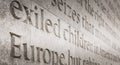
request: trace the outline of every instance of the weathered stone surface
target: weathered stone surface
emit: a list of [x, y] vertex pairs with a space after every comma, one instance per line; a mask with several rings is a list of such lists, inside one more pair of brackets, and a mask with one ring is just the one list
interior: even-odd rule
[[[118, 21], [120, 19], [116, 18], [115, 19], [116, 15], [107, 5], [107, 0], [106, 1], [96, 2], [99, 0], [33, 0], [0, 0], [0, 65], [120, 65], [120, 50], [119, 39], [120, 41], [119, 29], [114, 26], [115, 24], [108, 22], [114, 20]], [[103, 6], [98, 4], [102, 3], [104, 5]], [[120, 5], [118, 4], [119, 5], [114, 5], [114, 7]], [[103, 7], [105, 9], [100, 9]], [[113, 2], [112, 0], [109, 1]], [[106, 12], [109, 11], [109, 13]]]

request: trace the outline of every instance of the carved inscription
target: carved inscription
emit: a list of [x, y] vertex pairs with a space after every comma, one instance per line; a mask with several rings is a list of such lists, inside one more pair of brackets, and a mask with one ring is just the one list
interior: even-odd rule
[[[47, 48], [45, 49], [42, 48], [37, 46], [37, 47], [33, 45], [28, 46], [28, 43], [24, 42], [26, 43], [22, 43], [18, 45], [14, 42], [18, 42], [14, 40], [17, 38], [21, 39], [19, 38], [22, 37], [18, 35], [13, 33], [10, 33], [11, 37], [11, 57], [14, 59], [22, 59], [22, 57], [24, 57], [23, 61], [24, 60], [32, 62], [37, 62], [41, 63], [42, 62], [46, 64], [59, 65], [57, 64], [62, 65], [85, 65], [90, 64], [99, 65], [101, 64], [91, 60], [93, 58], [89, 57], [89, 59], [84, 60], [79, 57], [72, 56], [70, 50], [67, 51], [68, 55], [66, 55], [63, 53], [59, 53], [55, 51], [51, 51], [51, 50]], [[17, 51], [14, 49], [19, 49], [19, 52], [17, 55], [16, 56], [16, 52], [18, 52], [18, 51]], [[66, 59], [67, 57], [68, 61], [69, 62], [64, 62]], [[28, 52], [32, 54], [30, 55], [28, 55]], [[24, 51], [22, 53], [22, 47]]]
[[[90, 42], [85, 39], [84, 38], [84, 34], [80, 32], [81, 31], [75, 29], [69, 25], [65, 23], [68, 26], [65, 28], [60, 28], [63, 27], [62, 24], [63, 23], [62, 20], [58, 19], [54, 19], [57, 21], [55, 22], [51, 19], [44, 19], [46, 10], [45, 10], [42, 8], [38, 6], [34, 6], [34, 8], [32, 9], [24, 5], [21, 5], [20, 2], [16, 1], [13, 1], [9, 4], [11, 5], [10, 7], [10, 11], [12, 15], [14, 18], [20, 20], [18, 19], [22, 19], [22, 15], [21, 17], [20, 15], [16, 13], [16, 9], [17, 10], [22, 13], [23, 13], [24, 10], [26, 15], [25, 17], [27, 18], [22, 22], [28, 24], [35, 27], [37, 29], [41, 30], [50, 34], [51, 33], [53, 33], [56, 37], [61, 39], [61, 38], [70, 43], [72, 43], [77, 47], [79, 47], [83, 49], [91, 52], [101, 56], [108, 59], [113, 61], [118, 62], [120, 61], [119, 57], [116, 56], [111, 53], [108, 52], [101, 48], [97, 46], [94, 46], [92, 42]], [[87, 17], [83, 17], [81, 20], [82, 20], [82, 25], [85, 29], [89, 31], [93, 34], [94, 34], [94, 26], [93, 26], [90, 24], [88, 22], [86, 18]], [[32, 59], [28, 58], [27, 53], [27, 43], [25, 43], [23, 44], [24, 52], [24, 56], [25, 60], [30, 60], [35, 61], [34, 56], [34, 55], [32, 52]], [[48, 58], [47, 60], [45, 59], [43, 60], [44, 62], [49, 64], [50, 62], [51, 55], [49, 50], [44, 50], [46, 51], [40, 50], [43, 51], [44, 54], [43, 55], [42, 57], [45, 58], [47, 57], [45, 56], [44, 55], [46, 55], [46, 53], [48, 54]], [[36, 49], [37, 49], [38, 52], [37, 53], [38, 59], [37, 61], [41, 62], [40, 61], [39, 56], [40, 58], [39, 52], [38, 50], [41, 49], [37, 47]], [[31, 53], [32, 51], [33, 53], [35, 49], [33, 48], [36, 46], [30, 46], [31, 48]], [[56, 3], [58, 3], [54, 0], [52, 3], [53, 7], [55, 4]], [[32, 20], [32, 18], [35, 18], [35, 21]], [[39, 12], [36, 12], [36, 10], [38, 11], [39, 9]], [[16, 4], [17, 6], [14, 5]], [[59, 3], [59, 5], [58, 8], [60, 5]], [[63, 53], [62, 55], [64, 55]], [[35, 17], [32, 17], [33, 16]], [[39, 23], [41, 24], [38, 24]], [[64, 34], [61, 34], [62, 33]]]
[[[32, 8], [29, 7], [23, 4], [18, 1], [15, 0], [10, 3], [10, 12], [14, 19], [19, 20], [24, 19], [20, 14], [19, 16], [18, 12], [25, 14], [25, 20], [23, 21], [22, 22], [36, 28], [37, 29], [49, 34], [54, 34], [55, 37], [59, 39], [63, 39], [67, 42], [75, 45], [76, 47], [81, 48], [85, 50], [90, 51], [90, 52], [103, 57], [107, 59], [112, 61], [119, 62], [120, 60], [120, 58], [117, 56], [113, 54], [108, 52], [104, 49], [93, 44], [94, 43], [87, 40], [84, 38], [84, 34], [74, 28], [68, 24], [67, 24], [57, 17], [53, 20], [50, 18], [46, 18], [46, 14], [44, 13], [48, 13], [49, 15], [49, 12], [42, 8], [36, 5]], [[18, 44], [16, 44], [16, 38], [20, 40], [21, 36], [14, 33], [10, 33], [11, 35], [11, 57], [16, 58], [14, 59], [19, 59], [24, 58], [24, 60], [33, 62], [37, 62], [41, 63], [42, 62], [46, 64], [59, 65], [57, 64], [64, 65], [84, 65], [102, 65], [98, 62], [92, 61], [91, 59], [95, 60], [94, 59], [90, 57], [87, 59], [83, 59], [79, 57], [75, 57], [71, 55], [71, 51], [69, 49], [67, 53], [69, 55], [65, 55], [65, 53], [59, 53], [56, 51], [51, 50], [47, 48], [44, 49], [38, 46], [32, 45], [28, 45], [28, 43], [26, 42]], [[94, 25], [88, 22], [88, 20], [86, 16], [80, 17], [80, 14], [79, 14], [68, 5], [65, 0], [52, 0], [51, 4], [53, 5], [51, 6], [57, 6], [59, 10], [69, 17], [74, 21], [78, 23], [82, 22], [82, 27], [84, 28], [92, 34], [98, 36], [96, 37], [100, 37], [100, 35], [94, 34], [98, 32], [102, 35], [97, 29], [95, 29]], [[86, 8], [91, 15], [93, 15], [93, 12], [91, 11], [93, 10], [92, 6], [90, 10], [87, 9], [87, 8], [89, 5], [89, 0], [85, 0], [86, 3], [87, 1]], [[68, 57], [68, 62], [64, 62]], [[69, 9], [67, 13], [67, 8]], [[63, 25], [64, 23], [65, 27]], [[82, 3], [81, 6], [83, 5]], [[27, 53], [29, 52], [30, 54]], [[103, 36], [104, 38], [104, 35]], [[24, 50], [21, 50], [22, 49]], [[17, 50], [19, 51], [16, 51]]]

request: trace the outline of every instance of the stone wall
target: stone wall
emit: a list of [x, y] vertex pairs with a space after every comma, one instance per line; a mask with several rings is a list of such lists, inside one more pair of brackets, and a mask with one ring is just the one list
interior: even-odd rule
[[119, 43], [120, 37], [119, 31], [120, 33], [119, 26], [119, 2], [118, 0], [112, 1], [114, 0], [1, 0], [0, 3], [0, 56], [0, 65], [119, 65], [120, 63], [120, 47]]

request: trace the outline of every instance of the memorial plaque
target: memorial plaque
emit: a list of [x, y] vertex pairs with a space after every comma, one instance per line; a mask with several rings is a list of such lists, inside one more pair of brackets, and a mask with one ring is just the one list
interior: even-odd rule
[[0, 3], [0, 65], [120, 65], [120, 35], [119, 24], [120, 16], [119, 12], [120, 8], [119, 9], [120, 1], [118, 0], [67, 0], [1, 0]]

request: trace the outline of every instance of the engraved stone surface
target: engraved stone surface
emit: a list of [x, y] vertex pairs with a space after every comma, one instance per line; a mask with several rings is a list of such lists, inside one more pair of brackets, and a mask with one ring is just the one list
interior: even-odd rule
[[120, 1], [118, 0], [0, 0], [0, 65], [120, 65], [120, 43], [119, 45], [120, 39], [120, 26], [119, 28], [120, 9], [119, 4], [120, 6]]

